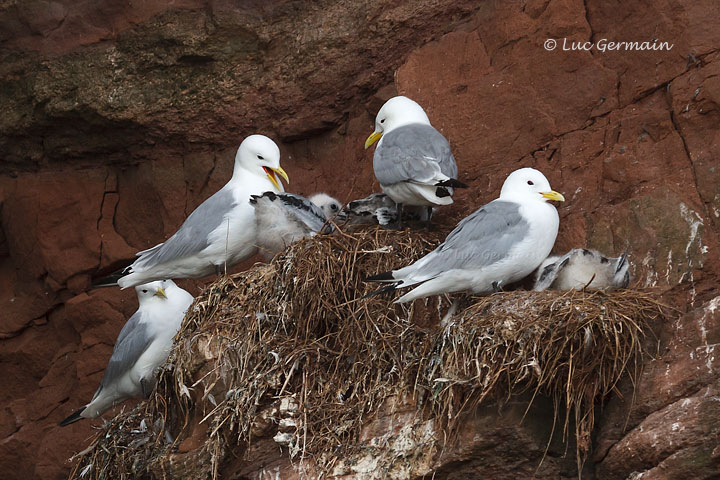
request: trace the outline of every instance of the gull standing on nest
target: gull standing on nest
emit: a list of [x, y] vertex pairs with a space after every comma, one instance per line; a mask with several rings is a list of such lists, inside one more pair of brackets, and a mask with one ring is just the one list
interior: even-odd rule
[[374, 133], [369, 136], [364, 144], [366, 149], [379, 140], [373, 158], [373, 164], [375, 175], [382, 189], [398, 206], [398, 227], [401, 227], [402, 205], [426, 206], [431, 213], [433, 207], [452, 204], [453, 189], [468, 187], [457, 179], [458, 169], [447, 140], [433, 127], [421, 106], [414, 101], [404, 96], [397, 96], [387, 101], [377, 114]]
[[436, 249], [407, 267], [370, 277], [367, 281], [392, 282], [391, 286], [379, 290], [370, 295], [408, 287], [417, 286], [394, 302], [401, 303], [432, 295], [462, 291], [469, 291], [476, 294], [489, 292], [519, 280], [532, 273], [551, 251], [558, 233], [559, 217], [556, 208], [547, 200], [564, 201], [564, 196], [551, 189], [548, 181], [542, 173], [532, 168], [522, 168], [511, 173], [504, 182], [499, 198], [485, 205], [461, 221], [458, 225]]
[[194, 210], [174, 235], [165, 242], [138, 253], [135, 262], [119, 272], [95, 282], [94, 286], [107, 286], [117, 284], [123, 289], [156, 280], [168, 278], [198, 278], [214, 273], [219, 275], [235, 264], [252, 256], [257, 252], [254, 208], [248, 203], [252, 194], [259, 195], [266, 191], [284, 192], [279, 176], [289, 182], [288, 176], [280, 165], [280, 150], [273, 140], [263, 135], [251, 135], [243, 141], [237, 151], [232, 178], [226, 185]]
[[155, 385], [155, 370], [166, 361], [175, 336], [181, 326], [185, 313], [193, 301], [192, 295], [180, 288], [171, 280], [162, 280], [135, 287], [140, 307], [130, 318], [120, 332], [100, 385], [93, 397], [91, 402], [60, 422], [60, 426], [65, 426], [85, 418], [96, 418], [113, 406], [127, 399], [137, 397], [148, 398]]

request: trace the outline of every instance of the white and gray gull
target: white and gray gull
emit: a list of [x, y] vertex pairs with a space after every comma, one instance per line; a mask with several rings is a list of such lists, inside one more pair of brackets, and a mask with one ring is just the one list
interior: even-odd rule
[[309, 199], [297, 194], [265, 192], [261, 195], [251, 195], [250, 204], [255, 208], [256, 232], [256, 244], [261, 254], [268, 260], [291, 244], [305, 237], [313, 236], [318, 233], [331, 233], [334, 229], [333, 224], [327, 221], [339, 213], [341, 205], [336, 199], [324, 193], [313, 194]]
[[560, 256], [550, 256], [537, 268], [534, 290], [539, 291], [550, 289], [554, 290], [589, 289], [601, 289], [626, 288], [630, 281], [629, 267], [630, 263], [625, 253], [617, 257], [607, 257], [596, 250], [584, 249], [574, 249], [564, 255]]
[[373, 294], [409, 287], [415, 287], [394, 302], [401, 303], [432, 295], [462, 291], [469, 291], [476, 294], [489, 292], [519, 280], [532, 273], [549, 254], [554, 244], [558, 232], [559, 218], [557, 210], [547, 200], [564, 201], [564, 196], [552, 190], [546, 177], [540, 172], [531, 168], [522, 168], [511, 173], [504, 182], [499, 198], [485, 205], [461, 221], [458, 225], [436, 249], [407, 267], [370, 277], [367, 281], [392, 282], [391, 286], [378, 290]]
[[399, 215], [397, 222], [401, 221], [402, 205], [425, 206], [429, 208], [453, 203], [452, 197], [454, 188], [464, 188], [468, 186], [457, 180], [458, 169], [449, 144], [445, 137], [432, 126], [427, 115], [419, 104], [405, 96], [397, 96], [387, 101], [376, 115], [375, 130], [367, 139], [365, 143], [366, 149], [379, 140], [373, 158], [373, 164], [375, 175], [383, 191], [398, 204]]
[[99, 387], [88, 404], [60, 422], [60, 426], [65, 426], [85, 418], [97, 418], [104, 412], [115, 405], [130, 398], [139, 397], [148, 398], [155, 385], [155, 370], [166, 361], [174, 338], [182, 323], [185, 313], [193, 301], [192, 295], [179, 287], [171, 280], [164, 280], [136, 286], [139, 304], [138, 310], [131, 316], [122, 329], [117, 339], [110, 359]]
[[280, 165], [280, 150], [273, 140], [263, 135], [250, 135], [242, 142], [236, 154], [232, 178], [228, 183], [194, 210], [174, 235], [164, 242], [137, 254], [137, 259], [128, 267], [110, 276], [93, 282], [95, 286], [107, 286], [117, 283], [121, 289], [165, 278], [198, 278], [214, 273], [220, 274], [235, 264], [252, 256], [257, 252], [256, 242], [255, 211], [249, 203], [251, 195], [259, 195], [266, 191], [280, 192], [284, 191], [278, 176], [288, 181], [288, 177]]

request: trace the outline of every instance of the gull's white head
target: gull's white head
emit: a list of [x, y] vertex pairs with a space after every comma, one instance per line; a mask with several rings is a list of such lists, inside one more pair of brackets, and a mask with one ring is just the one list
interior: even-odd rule
[[171, 280], [161, 280], [139, 285], [135, 287], [140, 305], [149, 304], [155, 302], [163, 302], [168, 300], [168, 294], [172, 294], [173, 288], [177, 288], [176, 284]]
[[420, 105], [414, 101], [404, 96], [397, 96], [388, 100], [379, 111], [376, 117], [375, 128], [374, 133], [369, 136], [365, 143], [366, 149], [382, 137], [382, 135], [402, 126], [415, 123], [430, 125], [429, 119]]
[[522, 168], [511, 173], [505, 181], [502, 187], [500, 195], [500, 200], [523, 201], [532, 200], [545, 202], [549, 200], [564, 201], [563, 195], [551, 189], [549, 182], [541, 172], [532, 168]]
[[271, 182], [277, 190], [277, 192], [284, 192], [284, 189], [278, 177], [278, 175], [284, 179], [289, 184], [289, 180], [287, 175], [280, 165], [280, 150], [274, 141], [263, 135], [249, 135], [241, 144], [237, 152], [235, 159], [235, 170], [233, 175], [241, 168], [259, 176], [266, 176]]
[[332, 218], [339, 213], [341, 209], [341, 205], [339, 201], [332, 197], [324, 193], [317, 193], [309, 197], [309, 200], [320, 208], [328, 219]]

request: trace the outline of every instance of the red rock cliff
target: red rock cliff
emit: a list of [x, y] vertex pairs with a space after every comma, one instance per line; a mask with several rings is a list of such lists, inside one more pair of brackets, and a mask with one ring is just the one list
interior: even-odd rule
[[[633, 399], [631, 385], [620, 386], [623, 395], [609, 399], [599, 419], [590, 475], [605, 479], [719, 478], [720, 474], [720, 359], [713, 351], [720, 341], [719, 252], [720, 202], [720, 7], [713, 1], [609, 2], [581, 0], [371, 2], [367, 1], [267, 2], [186, 1], [125, 3], [30, 0], [0, 5], [0, 116], [1, 288], [0, 358], [4, 388], [0, 389], [0, 470], [4, 479], [64, 478], [69, 470], [68, 456], [84, 448], [93, 432], [90, 421], [62, 429], [55, 424], [90, 398], [99, 381], [117, 333], [136, 305], [133, 291], [88, 290], [90, 275], [167, 238], [191, 211], [229, 178], [236, 146], [247, 134], [261, 132], [279, 140], [293, 191], [307, 194], [321, 189], [345, 201], [377, 191], [369, 154], [361, 148], [380, 103], [397, 91], [423, 104], [433, 124], [449, 139], [459, 164], [461, 179], [472, 186], [438, 215], [455, 221], [496, 196], [507, 173], [521, 166], [533, 166], [545, 172], [554, 188], [566, 194], [556, 251], [588, 245], [610, 254], [630, 253], [637, 286], [668, 286], [667, 300], [680, 310], [674, 321], [657, 331], [658, 353], [647, 360]], [[513, 454], [487, 464], [479, 461], [487, 447], [476, 443], [477, 450], [438, 471], [438, 478], [513, 478]], [[608, 42], [672, 43], [670, 50], [618, 51], [600, 47]], [[559, 41], [553, 51], [544, 48], [548, 38]], [[523, 443], [505, 439], [522, 454]], [[196, 293], [198, 282], [184, 282]]]

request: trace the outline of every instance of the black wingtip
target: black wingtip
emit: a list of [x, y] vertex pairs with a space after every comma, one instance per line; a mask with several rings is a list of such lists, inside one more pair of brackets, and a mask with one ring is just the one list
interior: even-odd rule
[[394, 281], [393, 272], [391, 271], [387, 271], [376, 275], [367, 277], [365, 279], [366, 282], [379, 282]]
[[470, 187], [466, 184], [456, 179], [451, 178], [435, 184], [435, 186], [439, 187], [462, 188], [468, 188]]
[[[97, 288], [114, 287], [118, 285], [118, 280], [123, 277], [131, 273], [131, 266], [135, 259], [126, 259], [116, 262], [113, 264], [96, 272], [96, 275], [104, 275], [99, 277], [91, 279], [91, 288]], [[118, 268], [121, 264], [122, 268]], [[108, 274], [107, 272], [113, 272]]]
[[386, 293], [394, 292], [397, 288], [397, 284], [393, 284], [379, 289], [369, 293], [360, 298], [361, 300], [369, 298]]
[[91, 285], [92, 288], [104, 288], [118, 286], [118, 280], [126, 275], [123, 273], [114, 273], [107, 276], [92, 280]]
[[59, 423], [58, 425], [62, 427], [69, 425], [83, 419], [84, 418], [80, 415], [85, 409], [87, 407], [83, 407], [72, 414], [60, 422]]
[[627, 261], [627, 254], [623, 252], [618, 258], [616, 265], [616, 273], [623, 269]]
[[447, 188], [443, 187], [437, 187], [436, 190], [435, 194], [438, 198], [442, 198], [450, 196], [450, 193]]
[[275, 201], [278, 197], [274, 192], [270, 191], [266, 191], [259, 195], [251, 195], [249, 201], [249, 203], [254, 205], [257, 204], [258, 199], [266, 197], [267, 198], [271, 201]]

